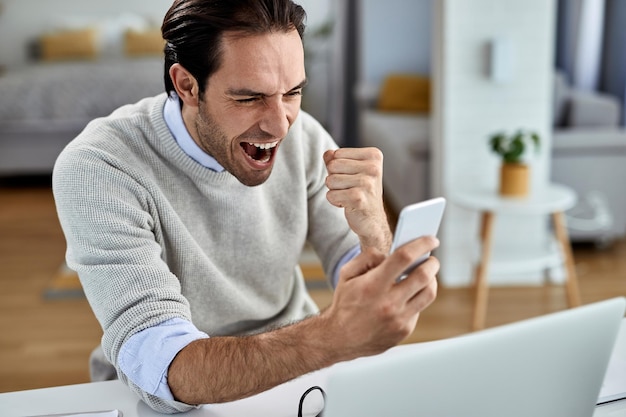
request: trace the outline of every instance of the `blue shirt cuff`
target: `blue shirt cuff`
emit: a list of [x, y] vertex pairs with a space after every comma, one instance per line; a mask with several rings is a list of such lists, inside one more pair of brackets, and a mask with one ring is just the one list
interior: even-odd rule
[[361, 253], [360, 245], [356, 245], [356, 246], [349, 250], [340, 260], [333, 271], [332, 280], [332, 284], [333, 288], [336, 288], [339, 278], [339, 273], [342, 266]]
[[209, 337], [206, 333], [199, 331], [191, 322], [178, 318], [173, 318], [154, 326], [141, 331], [130, 337], [123, 345], [118, 356], [118, 361], [121, 371], [137, 386], [148, 393], [166, 400], [174, 400], [167, 381], [167, 373], [169, 366], [178, 352], [190, 343], [196, 340]]

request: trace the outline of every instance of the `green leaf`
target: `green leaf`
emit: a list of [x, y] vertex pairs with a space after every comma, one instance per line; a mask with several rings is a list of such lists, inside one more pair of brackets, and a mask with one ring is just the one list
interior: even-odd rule
[[529, 132], [519, 128], [515, 133], [509, 135], [505, 132], [499, 132], [490, 136], [489, 140], [489, 144], [491, 151], [501, 156], [506, 163], [519, 163], [526, 149], [527, 143], [532, 142], [536, 150], [538, 150], [540, 142], [540, 138], [538, 134], [534, 132]]

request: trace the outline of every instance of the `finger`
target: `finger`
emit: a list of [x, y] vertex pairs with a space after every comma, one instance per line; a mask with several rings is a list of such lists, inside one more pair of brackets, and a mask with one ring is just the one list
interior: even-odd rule
[[343, 190], [352, 188], [363, 187], [369, 188], [374, 186], [374, 181], [370, 178], [360, 175], [335, 174], [329, 175], [326, 179], [326, 186], [331, 190]]
[[438, 282], [435, 276], [431, 281], [429, 281], [428, 285], [424, 287], [413, 297], [407, 301], [407, 310], [413, 312], [413, 314], [417, 314], [423, 311], [430, 305], [434, 302], [437, 296], [438, 288]]
[[374, 249], [369, 249], [361, 253], [341, 267], [340, 272], [339, 281], [346, 281], [362, 275], [381, 264], [385, 259], [385, 255]]
[[436, 258], [431, 256], [424, 262], [407, 275], [407, 277], [401, 281], [395, 284], [397, 288], [402, 294], [403, 299], [407, 302], [417, 296], [425, 289], [432, 285], [432, 281], [436, 281], [436, 274], [438, 273], [440, 266], [439, 262]]
[[[438, 239], [433, 236], [424, 236], [407, 243], [398, 248], [390, 255], [385, 263], [386, 273], [394, 279], [391, 279], [391, 284], [395, 284], [395, 279], [401, 275], [413, 262], [425, 254], [432, 251], [438, 247], [439, 243]], [[438, 269], [438, 262], [435, 258], [436, 266]]]
[[333, 160], [336, 150], [331, 149], [324, 152], [323, 157], [325, 163], [328, 167], [329, 162]]
[[327, 164], [327, 170], [330, 175], [334, 175], [343, 174], [352, 175], [365, 172], [373, 171], [374, 169], [368, 168], [368, 164], [371, 164], [371, 161], [364, 161], [344, 159], [331, 159]]
[[365, 147], [361, 148], [338, 148], [334, 154], [334, 158], [337, 159], [362, 160], [382, 160], [383, 155], [379, 148], [372, 147]]
[[363, 188], [372, 192], [382, 191], [382, 167], [367, 163], [369, 164], [360, 164], [360, 166], [352, 166], [339, 169], [329, 173], [325, 180], [326, 186], [331, 190], [343, 190], [353, 188]]
[[[379, 207], [378, 203], [372, 205], [372, 193], [366, 191], [362, 188], [351, 188], [344, 190], [332, 190], [328, 191], [326, 197], [328, 202], [332, 204], [333, 206], [346, 209], [350, 212], [356, 211], [363, 212], [362, 215], [372, 215], [376, 214]], [[380, 207], [381, 213], [383, 212], [382, 205]]]
[[382, 171], [382, 153], [380, 158], [374, 157], [365, 159], [345, 158], [338, 158], [336, 153], [334, 158], [325, 163], [329, 174], [361, 174], [361, 173], [376, 177], [380, 176]]

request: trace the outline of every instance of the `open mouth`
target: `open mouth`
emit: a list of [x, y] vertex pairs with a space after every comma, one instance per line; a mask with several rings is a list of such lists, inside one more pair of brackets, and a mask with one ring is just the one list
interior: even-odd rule
[[255, 143], [243, 142], [240, 144], [245, 152], [249, 157], [255, 161], [262, 163], [266, 163], [270, 161], [277, 146], [280, 141], [276, 141], [268, 143]]

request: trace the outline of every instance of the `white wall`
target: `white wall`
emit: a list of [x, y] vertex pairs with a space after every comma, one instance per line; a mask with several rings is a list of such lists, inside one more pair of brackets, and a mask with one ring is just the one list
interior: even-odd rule
[[[536, 190], [547, 183], [549, 171], [549, 152], [551, 145], [551, 115], [555, 19], [556, 6], [554, 0], [442, 0], [437, 3], [433, 73], [435, 84], [435, 96], [432, 150], [432, 162], [435, 194], [449, 196], [469, 183], [483, 185], [496, 191], [500, 160], [488, 150], [487, 141], [490, 134], [503, 129], [508, 131], [525, 128], [537, 131], [543, 139], [541, 154], [531, 161], [532, 178], [531, 187]], [[438, 254], [442, 262], [442, 279], [448, 285], [466, 285], [471, 281], [473, 257], [477, 248], [477, 215], [450, 204], [447, 211]], [[496, 245], [504, 239], [524, 247], [541, 243], [546, 236], [544, 219], [497, 218], [495, 235]], [[505, 39], [509, 46], [510, 81], [504, 83], [493, 82], [487, 75], [486, 46], [491, 39]], [[507, 277], [492, 277], [491, 282], [507, 282]]]
[[333, 8], [330, 0], [293, 0], [304, 8], [307, 14], [307, 30], [312, 30], [322, 24], [328, 19], [333, 17]]
[[322, 26], [335, 20], [335, 7], [331, 4], [331, 0], [296, 0], [305, 10], [307, 14], [307, 25], [304, 42], [306, 58], [305, 59], [308, 83], [304, 91], [302, 108], [313, 116], [325, 126], [328, 127], [329, 121], [329, 96], [330, 74], [332, 66], [332, 38], [313, 38], [312, 35]]
[[361, 9], [361, 46], [360, 81], [372, 85], [379, 85], [385, 75], [391, 72], [404, 72], [424, 74], [430, 74], [431, 61], [433, 5], [433, 0], [362, 0], [360, 5]]

